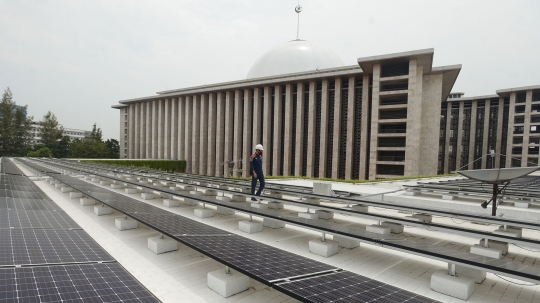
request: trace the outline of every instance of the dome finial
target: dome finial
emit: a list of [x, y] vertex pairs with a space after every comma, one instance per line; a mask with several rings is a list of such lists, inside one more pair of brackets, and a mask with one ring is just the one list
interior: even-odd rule
[[295, 8], [295, 12], [298, 14], [297, 31], [297, 36], [296, 40], [299, 40], [299, 19], [300, 13], [302, 10], [302, 6], [299, 5], [299, 1], [298, 0], [298, 4]]

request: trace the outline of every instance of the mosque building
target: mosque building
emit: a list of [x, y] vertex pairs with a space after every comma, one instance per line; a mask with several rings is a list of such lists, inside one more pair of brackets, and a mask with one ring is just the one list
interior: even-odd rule
[[[348, 179], [371, 179], [402, 176], [434, 175], [450, 172], [463, 167], [473, 168], [525, 166], [529, 163], [538, 163], [540, 132], [540, 86], [498, 90], [494, 95], [464, 98], [462, 93], [450, 93], [461, 69], [461, 65], [433, 66], [434, 49], [427, 49], [360, 58], [357, 65], [345, 66], [339, 57], [330, 50], [313, 42], [297, 39], [274, 47], [255, 62], [243, 80], [163, 91], [151, 96], [119, 101], [113, 108], [119, 109], [121, 158], [138, 159], [179, 159], [187, 161], [187, 172], [215, 176], [249, 176], [248, 159], [257, 143], [261, 143], [265, 150], [264, 172], [268, 175], [295, 176]], [[491, 151], [495, 156], [486, 157]]]

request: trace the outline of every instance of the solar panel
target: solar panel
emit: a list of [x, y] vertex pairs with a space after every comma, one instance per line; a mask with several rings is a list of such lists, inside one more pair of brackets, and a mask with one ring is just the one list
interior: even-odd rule
[[346, 271], [342, 271], [335, 273], [331, 273], [319, 276], [313, 277], [277, 284], [275, 288], [297, 299], [320, 303], [333, 302], [401, 302], [418, 303], [439, 302], [437, 301], [381, 282], [380, 282]]
[[171, 213], [167, 214], [159, 214], [137, 213], [128, 213], [132, 217], [143, 222], [147, 225], [165, 232], [172, 235], [223, 235], [228, 233], [220, 229], [204, 224], [192, 224], [195, 222], [184, 220], [179, 216]]
[[0, 211], [0, 228], [44, 228], [61, 229], [68, 228], [77, 229], [81, 227], [63, 211], [50, 211], [34, 210], [6, 209]]
[[115, 261], [110, 255], [83, 230], [18, 229], [0, 229], [0, 243], [5, 244], [0, 246], [0, 266], [28, 265], [33, 264], [51, 264], [106, 261]]
[[93, 264], [58, 266], [12, 268], [0, 269], [0, 301], [11, 302], [161, 302], [147, 290], [118, 263], [104, 263], [102, 264]]

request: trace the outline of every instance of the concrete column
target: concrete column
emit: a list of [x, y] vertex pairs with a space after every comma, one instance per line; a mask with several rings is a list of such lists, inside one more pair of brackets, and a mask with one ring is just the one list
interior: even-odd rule
[[119, 108], [120, 120], [119, 118], [120, 124], [120, 134], [119, 139], [120, 155], [120, 159], [128, 158], [127, 157], [126, 151], [127, 149], [127, 145], [128, 129], [127, 124], [128, 120], [127, 115], [128, 111], [128, 107], [121, 107], [123, 108]]
[[140, 157], [140, 150], [141, 144], [140, 140], [141, 136], [140, 134], [141, 126], [141, 103], [136, 103], [135, 106], [135, 119], [134, 123], [135, 127], [135, 137], [134, 139], [135, 143], [134, 149], [135, 147], [135, 153], [134, 157], [137, 159], [141, 158]]
[[[445, 147], [445, 149], [444, 153], [445, 155], [444, 162], [444, 166], [443, 173], [447, 174], [448, 172], [449, 174], [449, 163], [450, 149], [449, 151], [450, 141], [451, 121], [452, 102], [447, 102], [446, 125]], [[458, 134], [452, 134], [455, 136]]]
[[458, 123], [457, 138], [456, 159], [456, 170], [458, 170], [464, 163], [462, 165], [461, 160], [461, 155], [463, 147], [462, 148], [463, 128], [463, 119], [465, 119], [464, 114], [464, 102], [460, 102], [459, 105]]
[[157, 159], [163, 159], [164, 157], [164, 148], [165, 116], [165, 100], [159, 100], [158, 107], [158, 138], [157, 142], [158, 146], [157, 148], [158, 152]]
[[208, 140], [207, 144], [208, 148], [207, 157], [207, 175], [212, 176], [216, 175], [216, 135], [217, 131], [216, 127], [217, 119], [217, 111], [216, 94], [211, 93], [208, 97], [209, 101], [208, 109], [209, 107], [208, 116]]
[[314, 163], [315, 165], [315, 140], [320, 138], [315, 138], [316, 118], [316, 83], [312, 81], [309, 84], [309, 106], [308, 125], [307, 156], [306, 173], [307, 177], [313, 177], [315, 170]]
[[203, 175], [207, 175], [207, 169], [208, 165], [207, 161], [208, 147], [208, 127], [211, 122], [209, 120], [209, 102], [207, 93], [200, 96], [200, 106], [201, 110], [200, 121], [200, 136], [199, 143], [200, 141], [199, 150], [199, 174]]
[[[500, 97], [502, 98], [499, 98], [498, 107], [497, 129], [496, 145], [496, 149], [495, 152], [498, 154], [504, 154], [506, 151], [506, 147], [502, 147], [501, 145], [502, 137], [503, 121], [504, 113], [504, 98]], [[500, 168], [501, 166], [501, 157], [502, 156], [498, 155], [495, 158], [495, 168]]]
[[185, 128], [186, 106], [186, 97], [179, 97], [178, 100], [178, 145], [177, 149], [178, 149], [177, 156], [179, 160], [186, 160], [185, 157]]
[[[369, 179], [372, 180], [376, 178], [376, 164], [377, 158], [378, 136], [379, 105], [380, 78], [380, 74], [381, 68], [380, 64], [375, 64], [373, 67], [372, 101], [371, 104], [372, 109], [371, 112], [371, 123], [370, 127], [371, 131], [370, 141], [369, 162]], [[409, 81], [409, 87], [411, 87], [411, 83]], [[407, 123], [407, 127], [409, 127], [409, 123]], [[406, 154], [406, 161], [408, 157]]]
[[175, 98], [171, 99], [171, 130], [170, 134], [171, 138], [170, 151], [170, 159], [178, 160], [178, 117], [179, 119], [178, 112], [178, 102], [179, 102], [178, 98]]
[[[416, 60], [409, 60], [409, 74], [407, 112], [407, 123], [406, 138], [405, 159], [404, 176], [414, 176], [421, 175], [420, 170], [421, 162], [422, 160], [420, 154], [421, 142], [423, 133], [422, 128], [422, 108], [423, 72], [423, 67], [418, 65]], [[438, 127], [435, 123], [432, 127]], [[440, 112], [435, 114], [440, 116]]]
[[146, 104], [144, 103], [140, 103], [140, 117], [139, 121], [140, 125], [139, 132], [139, 158], [144, 159], [146, 159]]
[[145, 133], [146, 131], [145, 139], [146, 137], [145, 146], [145, 151], [146, 159], [151, 159], [153, 158], [152, 153], [153, 131], [153, 127], [152, 125], [156, 122], [152, 119], [153, 117], [153, 103], [152, 101], [150, 102], [146, 102], [145, 106], [146, 108], [146, 126]]
[[282, 110], [283, 106], [282, 97], [283, 90], [282, 90], [281, 86], [275, 86], [274, 91], [274, 113], [273, 130], [274, 128], [273, 137], [273, 148], [272, 152], [273, 164], [271, 175], [280, 175], [281, 167], [281, 151], [283, 134], [282, 123], [283, 116], [282, 115]]
[[522, 146], [521, 167], [528, 167], [528, 160], [530, 129], [530, 124], [532, 108], [532, 90], [528, 90], [526, 93], [525, 111], [524, 120], [524, 124], [523, 141]]
[[254, 145], [258, 144], [263, 142], [262, 130], [263, 122], [262, 111], [263, 113], [263, 90], [259, 88], [255, 88], [253, 91], [253, 100], [254, 98], [253, 107], [253, 121], [252, 146], [250, 146], [250, 151], [254, 153]]
[[368, 158], [370, 154], [370, 150], [377, 148], [377, 145], [371, 146], [368, 150], [368, 143], [371, 139], [369, 137], [368, 132], [371, 125], [369, 122], [369, 118], [373, 110], [370, 111], [370, 103], [369, 96], [370, 84], [370, 80], [369, 75], [365, 75], [367, 76], [363, 76], [362, 97], [362, 108], [361, 131], [360, 152], [359, 175], [359, 179], [362, 180], [367, 179], [368, 175], [368, 171], [369, 167]]
[[273, 112], [271, 97], [271, 87], [264, 87], [264, 99], [263, 104], [264, 108], [263, 123], [263, 140], [262, 144], [266, 152], [265, 156], [263, 156], [263, 173], [267, 175], [271, 175], [271, 163], [270, 158], [273, 155], [269, 155], [272, 151], [272, 128], [273, 124], [272, 117], [271, 113]]
[[342, 109], [341, 95], [342, 87], [342, 82], [340, 78], [336, 79], [335, 80], [334, 111], [333, 136], [332, 162], [332, 168], [331, 166], [332, 174], [332, 178], [339, 178], [339, 173], [340, 163], [343, 159], [340, 158], [341, 133], [346, 130], [341, 130], [341, 121], [342, 117], [341, 113]]
[[193, 107], [193, 111], [192, 116], [193, 114], [192, 127], [192, 141], [191, 154], [192, 152], [191, 161], [192, 163], [191, 170], [193, 174], [199, 174], [199, 168], [200, 136], [201, 109], [200, 96], [196, 95], [192, 97]]
[[481, 167], [482, 169], [486, 169], [487, 161], [487, 156], [486, 156], [489, 152], [488, 148], [489, 128], [490, 117], [491, 103], [489, 99], [486, 99], [485, 102], [484, 119], [482, 145], [482, 151], [481, 153], [483, 157], [481, 161]]
[[152, 159], [158, 159], [158, 139], [159, 135], [158, 131], [159, 125], [159, 100], [155, 100], [152, 104], [152, 112], [153, 116], [152, 121], [153, 119], [152, 128]]
[[225, 139], [225, 112], [226, 108], [225, 103], [225, 94], [220, 92], [221, 93], [217, 93], [217, 104], [216, 108], [217, 112], [216, 133], [216, 164], [215, 175], [219, 177], [224, 176], [224, 165]]
[[[233, 137], [233, 161], [235, 161], [235, 170], [239, 170], [241, 163], [238, 161], [241, 159], [246, 159], [247, 156], [242, 155], [242, 150], [243, 138], [242, 134], [243, 128], [243, 91], [241, 90], [236, 90], [234, 93], [234, 114]], [[241, 168], [245, 169], [245, 164], [250, 162], [244, 162]], [[235, 171], [234, 176], [240, 176], [240, 173], [236, 172]]]
[[478, 100], [473, 100], [471, 106], [471, 120], [470, 127], [469, 148], [469, 153], [468, 160], [469, 166], [465, 169], [472, 169], [475, 167], [474, 166], [471, 162], [475, 161], [474, 157], [476, 140], [477, 124], [477, 123], [478, 109], [477, 111], [478, 105]]
[[[234, 93], [230, 91], [225, 93], [225, 143], [224, 158], [225, 162], [233, 161], [233, 156], [234, 134], [233, 129], [234, 131]], [[227, 164], [224, 171], [226, 177], [230, 176], [232, 173]]]
[[[292, 168], [294, 164], [292, 161], [293, 159], [293, 155], [292, 153], [295, 142], [292, 142], [292, 137], [293, 131], [293, 119], [297, 119], [293, 115], [293, 102], [297, 102], [293, 98], [293, 84], [287, 84], [285, 90], [285, 102], [283, 105], [285, 108], [285, 121], [283, 133], [283, 142], [284, 146], [283, 161], [283, 175], [288, 176], [292, 175]], [[298, 132], [295, 140], [298, 141]], [[298, 106], [297, 109], [298, 112]]]
[[184, 115], [185, 125], [184, 130], [185, 134], [184, 141], [184, 155], [186, 162], [186, 173], [192, 173], [193, 166], [192, 159], [192, 152], [193, 118], [193, 101], [192, 96], [186, 96], [185, 99], [185, 111]]
[[[348, 77], [348, 97], [347, 120], [347, 131], [346, 158], [341, 160], [345, 162], [345, 179], [352, 179], [352, 173], [354, 169], [360, 169], [353, 167], [353, 156], [354, 142], [355, 120], [355, 110], [356, 106], [363, 106], [360, 104], [357, 105], [355, 101], [356, 100], [355, 77]], [[364, 156], [364, 164], [365, 162], [365, 154]], [[365, 172], [364, 177], [365, 179]]]
[[292, 165], [295, 165], [295, 176], [302, 176], [303, 168], [303, 160], [306, 155], [304, 153], [304, 138], [307, 134], [304, 133], [304, 121], [307, 117], [304, 116], [304, 112], [305, 108], [304, 99], [305, 94], [304, 87], [304, 83], [297, 83], [297, 89], [296, 100], [297, 106], [296, 117], [293, 118], [296, 119], [296, 141], [292, 144], [296, 144], [295, 153], [295, 163]]
[[129, 118], [128, 123], [129, 126], [128, 131], [128, 158], [133, 159], [134, 159], [135, 155], [134, 151], [135, 147], [135, 123], [134, 125], [135, 117], [135, 108], [134, 104], [130, 104], [129, 106], [128, 113]]
[[171, 154], [170, 156], [171, 150], [171, 104], [173, 100], [171, 99], [166, 99], [164, 102], [164, 128], [163, 135], [164, 133], [163, 144], [164, 148], [163, 155], [163, 159], [171, 159]]
[[250, 174], [249, 156], [251, 155], [252, 145], [253, 145], [252, 141], [254, 124], [252, 122], [253, 115], [252, 90], [250, 89], [244, 89], [244, 93], [243, 95], [244, 99], [243, 110], [243, 137], [242, 152], [243, 166], [242, 177], [248, 177]]
[[506, 168], [508, 168], [512, 167], [511, 162], [512, 164], [512, 149], [514, 126], [516, 99], [516, 93], [514, 92], [510, 94], [509, 114], [508, 121], [507, 145], [507, 146], [502, 148], [506, 148], [506, 158], [505, 156], [506, 162]]
[[328, 132], [329, 122], [329, 118], [328, 114], [329, 108], [329, 80], [323, 80], [322, 83], [321, 111], [321, 119], [320, 138], [319, 161], [319, 178], [325, 178], [328, 164], [327, 158], [328, 152], [328, 140], [329, 136]]

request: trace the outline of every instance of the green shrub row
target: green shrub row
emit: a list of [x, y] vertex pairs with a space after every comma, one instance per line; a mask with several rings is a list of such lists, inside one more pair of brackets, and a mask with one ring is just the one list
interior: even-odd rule
[[154, 169], [163, 170], [169, 172], [185, 172], [186, 164], [186, 160], [80, 160], [83, 162], [97, 163], [113, 165], [126, 166], [139, 167], [149, 169]]

